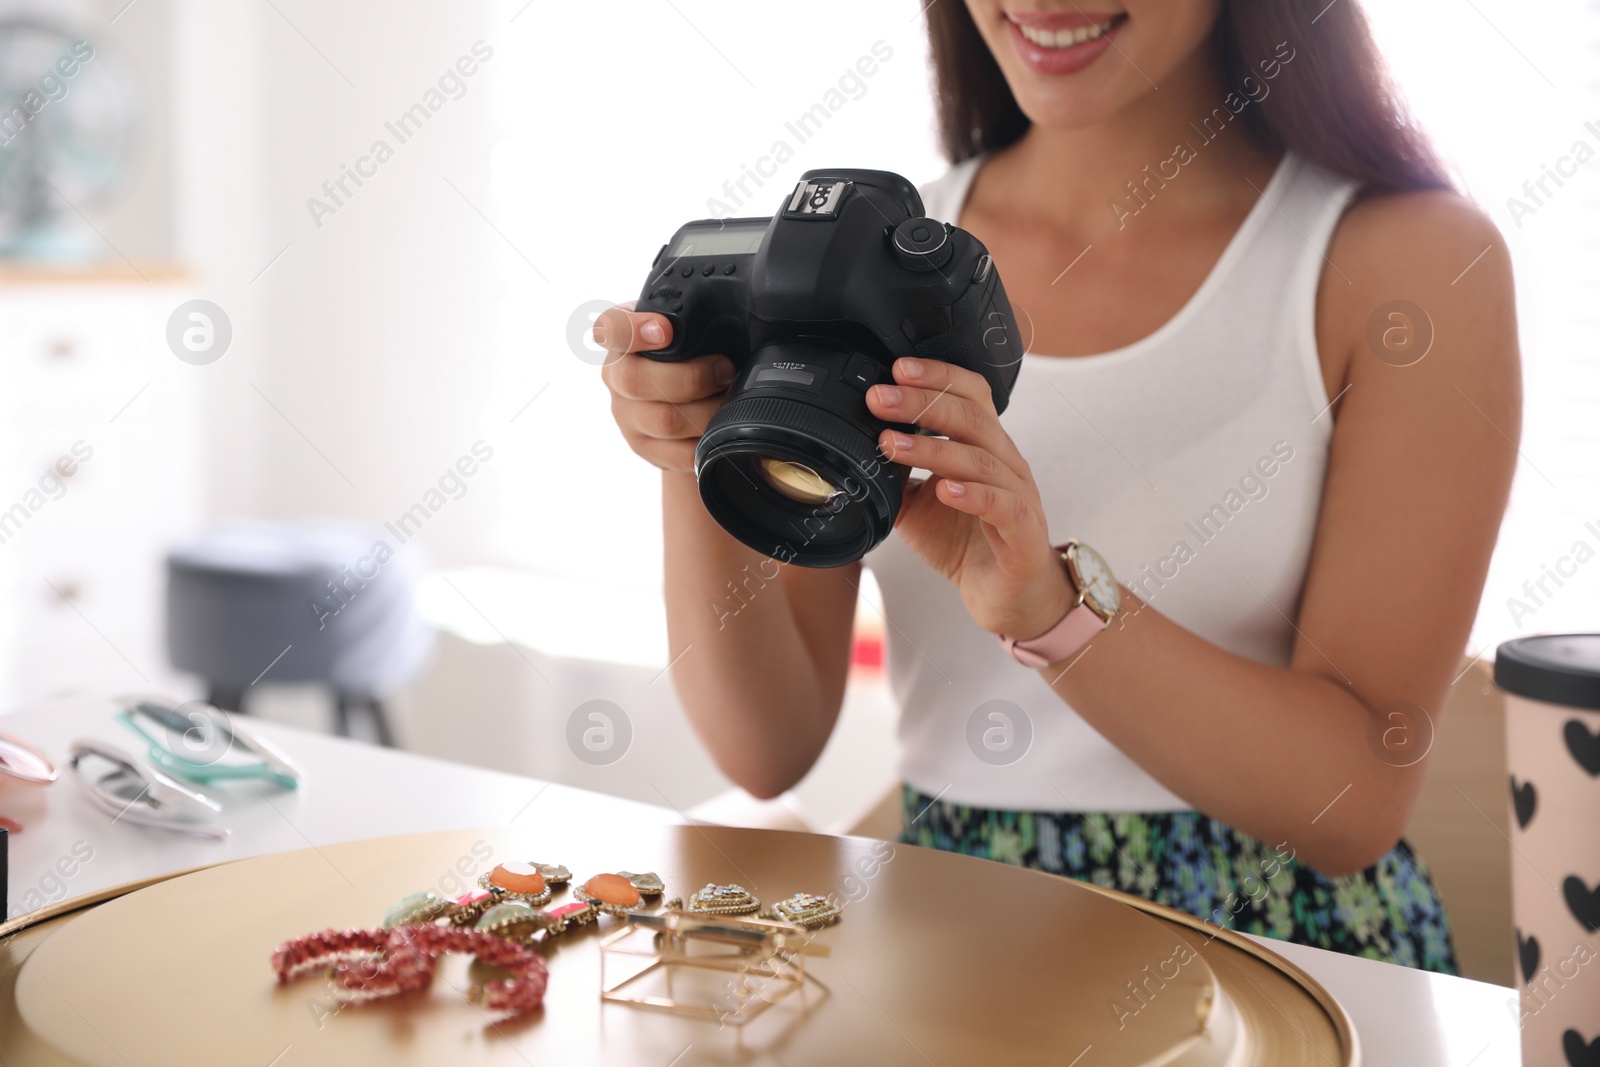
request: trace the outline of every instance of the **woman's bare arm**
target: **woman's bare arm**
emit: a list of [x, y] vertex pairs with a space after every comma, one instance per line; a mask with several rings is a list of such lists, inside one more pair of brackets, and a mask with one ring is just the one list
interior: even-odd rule
[[663, 471], [667, 616], [675, 685], [691, 723], [723, 772], [757, 797], [773, 797], [795, 784], [814, 764], [833, 729], [842, 704], [848, 667], [860, 564], [820, 571], [784, 565], [741, 544], [721, 529], [704, 509], [692, 474]]
[[702, 506], [692, 471], [696, 440], [721, 404], [734, 367], [724, 356], [704, 356], [680, 362], [658, 362], [639, 354], [671, 343], [671, 323], [664, 316], [616, 307], [597, 320], [595, 338], [610, 353], [601, 374], [612, 395], [612, 414], [632, 450], [662, 471], [666, 592], [672, 676], [692, 725], [725, 774], [757, 796], [772, 797], [793, 785], [811, 768], [826, 742], [840, 711], [847, 674], [859, 565], [819, 572], [784, 566], [740, 544], [719, 527]]
[[[1044, 674], [1083, 717], [1157, 779], [1201, 810], [1269, 843], [1289, 842], [1298, 856], [1331, 876], [1365, 868], [1401, 836], [1422, 782], [1427, 760], [1397, 767], [1428, 741], [1427, 723], [1388, 717], [1403, 702], [1423, 709], [1435, 728], [1469, 633], [1518, 459], [1521, 395], [1509, 257], [1498, 231], [1468, 202], [1445, 193], [1416, 193], [1371, 200], [1352, 208], [1333, 244], [1319, 299], [1319, 340], [1330, 368], [1329, 396], [1340, 393], [1315, 547], [1300, 604], [1273, 604], [1297, 629], [1293, 660], [1287, 669], [1269, 667], [1220, 650], [1135, 600], [1068, 671], [1059, 664]], [[1380, 359], [1367, 346], [1367, 322], [1379, 306], [1399, 298], [1421, 307], [1435, 332], [1431, 352], [1405, 368]], [[1246, 585], [1239, 597], [1260, 596]]]

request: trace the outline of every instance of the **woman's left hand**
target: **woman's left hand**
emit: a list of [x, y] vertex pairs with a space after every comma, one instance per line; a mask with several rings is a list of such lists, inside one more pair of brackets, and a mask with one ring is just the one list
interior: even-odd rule
[[932, 472], [927, 482], [908, 484], [896, 528], [904, 540], [925, 563], [956, 584], [969, 614], [984, 630], [1028, 640], [1047, 632], [1069, 609], [1076, 597], [1050, 540], [1040, 496], [1029, 466], [1000, 423], [987, 381], [978, 374], [938, 360], [901, 358], [893, 366], [894, 385], [874, 385], [867, 394], [868, 410], [884, 421], [915, 425], [947, 439], [885, 430], [879, 437], [880, 451], [890, 460]]

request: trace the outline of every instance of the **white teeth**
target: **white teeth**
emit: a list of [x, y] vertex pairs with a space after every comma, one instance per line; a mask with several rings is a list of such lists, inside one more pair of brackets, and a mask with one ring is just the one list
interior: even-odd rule
[[1018, 28], [1028, 40], [1044, 48], [1060, 49], [1082, 44], [1100, 37], [1107, 33], [1117, 21], [1113, 18], [1097, 25], [1055, 31], [1018, 24]]

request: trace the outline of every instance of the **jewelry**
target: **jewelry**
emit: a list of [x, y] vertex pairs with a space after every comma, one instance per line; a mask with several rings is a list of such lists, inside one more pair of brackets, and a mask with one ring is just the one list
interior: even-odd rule
[[1036, 670], [1065, 660], [1078, 652], [1111, 621], [1121, 606], [1121, 591], [1109, 567], [1097, 552], [1082, 542], [1071, 540], [1055, 548], [1065, 569], [1076, 598], [1075, 602], [1051, 628], [1040, 636], [1024, 641], [1004, 635], [996, 635], [1003, 648], [1020, 664]]
[[641, 892], [628, 878], [618, 874], [600, 874], [592, 877], [581, 886], [573, 889], [573, 896], [580, 901], [594, 904], [601, 910], [614, 915], [622, 915], [638, 910], [644, 903]]
[[589, 924], [595, 920], [600, 912], [599, 906], [590, 902], [573, 902], [543, 911], [546, 922], [546, 937], [563, 933], [570, 928]]
[[483, 912], [497, 901], [500, 895], [491, 889], [475, 888], [455, 898], [451, 903], [451, 910], [448, 914], [452, 924], [460, 926], [469, 926], [474, 925]]
[[648, 872], [638, 873], [626, 871], [620, 871], [616, 873], [627, 880], [644, 896], [656, 896], [664, 893], [664, 884], [661, 878], [654, 872]]
[[501, 899], [519, 902], [536, 907], [548, 903], [553, 891], [536, 864], [508, 861], [497, 866], [479, 878], [478, 883], [481, 888], [495, 892]]
[[795, 893], [794, 895], [773, 905], [771, 909], [771, 917], [810, 929], [815, 929], [837, 922], [842, 915], [843, 905], [825, 897], [804, 893]]
[[563, 865], [534, 862], [533, 866], [538, 869], [548, 883], [554, 886], [565, 886], [570, 880], [572, 875], [569, 869]]
[[432, 923], [449, 912], [452, 907], [451, 903], [431, 889], [407, 895], [388, 910], [382, 924], [385, 929], [406, 925]]
[[428, 988], [439, 956], [446, 953], [471, 954], [483, 963], [510, 971], [510, 977], [491, 981], [469, 991], [469, 1000], [480, 1000], [490, 1010], [519, 1016], [540, 1006], [548, 983], [548, 971], [542, 958], [530, 948], [485, 933], [448, 926], [412, 925], [385, 930], [330, 929], [286, 941], [273, 951], [270, 963], [281, 984], [332, 962], [331, 982], [353, 1000], [365, 1000]]
[[690, 912], [704, 914], [737, 915], [758, 912], [762, 903], [741, 886], [735, 884], [719, 885], [709, 883], [689, 897], [688, 908]]
[[545, 928], [547, 920], [544, 914], [525, 904], [517, 902], [498, 903], [487, 909], [477, 921], [474, 928], [478, 931], [494, 935], [517, 943], [528, 944], [539, 930]]

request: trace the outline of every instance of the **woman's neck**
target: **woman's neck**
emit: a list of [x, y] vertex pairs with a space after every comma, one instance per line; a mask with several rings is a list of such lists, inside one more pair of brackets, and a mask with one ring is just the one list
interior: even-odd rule
[[[1230, 92], [1211, 46], [1199, 50], [1162, 84], [1102, 123], [1070, 130], [1033, 125], [1017, 143], [997, 154], [985, 170], [993, 191], [1018, 210], [1066, 230], [1086, 235], [1120, 228], [1117, 209], [1138, 208], [1142, 200], [1161, 199], [1164, 214], [1214, 213], [1245, 198], [1252, 201], [1257, 195], [1243, 179], [1261, 188], [1275, 161], [1275, 154], [1262, 147], [1226, 105]], [[1215, 107], [1231, 117], [1225, 126], [1217, 120], [1205, 123]]]

